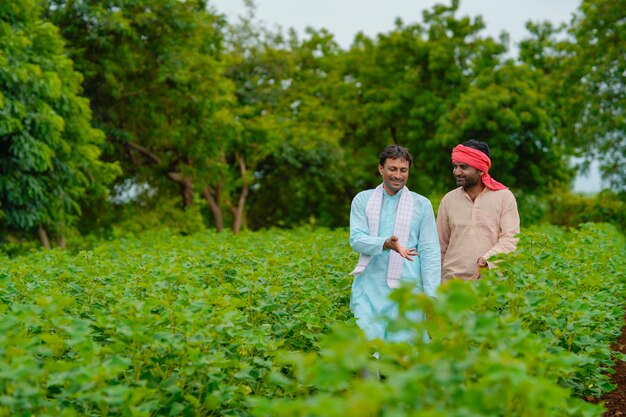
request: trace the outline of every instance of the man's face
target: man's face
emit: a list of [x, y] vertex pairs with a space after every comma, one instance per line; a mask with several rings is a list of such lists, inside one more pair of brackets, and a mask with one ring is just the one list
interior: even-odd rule
[[453, 174], [455, 178], [457, 186], [461, 186], [465, 189], [468, 189], [479, 183], [483, 174], [483, 172], [475, 168], [463, 163], [453, 163]]
[[379, 171], [383, 179], [384, 187], [389, 195], [394, 195], [404, 187], [409, 175], [409, 163], [406, 159], [402, 158], [393, 159], [387, 158], [384, 163], [384, 165], [379, 165]]

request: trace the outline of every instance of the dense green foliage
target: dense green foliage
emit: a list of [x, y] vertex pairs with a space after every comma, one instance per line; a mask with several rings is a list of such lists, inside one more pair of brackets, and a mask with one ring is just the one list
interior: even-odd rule
[[[148, 182], [154, 187], [164, 188], [166, 193], [181, 193], [184, 206], [192, 204], [194, 193], [212, 187], [220, 175], [219, 164], [237, 129], [229, 110], [232, 97], [232, 84], [225, 76], [221, 59], [222, 45], [221, 20], [206, 10], [206, 2], [201, 0], [181, 2], [177, 0], [109, 1], [79, 2], [71, 0], [50, 0], [49, 18], [57, 25], [68, 42], [68, 52], [85, 76], [85, 92], [91, 99], [95, 121], [106, 133], [111, 150], [109, 157], [121, 160], [127, 178], [139, 182]], [[207, 159], [215, 164], [206, 164]]]
[[550, 224], [574, 228], [583, 223], [593, 222], [598, 223], [610, 223], [614, 225], [620, 230], [626, 230], [626, 202], [624, 194], [615, 193], [608, 190], [603, 191], [594, 195], [581, 195], [558, 189], [549, 195], [539, 197], [533, 194], [516, 193], [519, 211], [522, 225], [526, 226], [542, 224]]
[[0, 230], [13, 229], [27, 232], [38, 229], [45, 242], [49, 231], [63, 235], [63, 228], [72, 224], [80, 213], [87, 194], [107, 194], [106, 187], [119, 172], [116, 165], [99, 162], [103, 133], [91, 126], [91, 114], [88, 101], [80, 96], [82, 75], [75, 71], [72, 62], [64, 54], [64, 42], [54, 25], [40, 18], [42, 11], [37, 2], [30, 0], [17, 2], [3, 2], [0, 6], [0, 219]]
[[[602, 407], [583, 402], [578, 396], [598, 395], [612, 388], [606, 374], [614, 360], [609, 346], [621, 330], [626, 286], [624, 237], [610, 227], [588, 225], [578, 231], [547, 230], [525, 232], [519, 251], [501, 263], [500, 268], [476, 283], [455, 282], [443, 288], [436, 302], [398, 290], [395, 296], [404, 309], [427, 308], [433, 320], [419, 325], [403, 319], [395, 325], [429, 331], [434, 340], [424, 345], [419, 336], [414, 344], [367, 344], [351, 318], [348, 306], [350, 278], [347, 274], [356, 257], [347, 245], [347, 232], [315, 229], [217, 234], [209, 231], [184, 238], [163, 232], [120, 239], [74, 255], [62, 250], [39, 252], [13, 259], [2, 258], [0, 269], [0, 414], [16, 416], [283, 415], [357, 416], [370, 415], [487, 416], [601, 416]], [[362, 369], [381, 370], [387, 380], [363, 378]], [[370, 358], [373, 349], [383, 354], [378, 362]]]
[[[320, 416], [601, 416], [602, 406], [585, 403], [580, 397], [601, 395], [612, 388], [607, 375], [617, 356], [608, 349], [623, 324], [626, 259], [624, 193], [624, 1], [584, 0], [569, 25], [532, 24], [517, 61], [507, 58], [506, 36], [497, 40], [482, 35], [483, 19], [458, 15], [458, 0], [426, 10], [420, 23], [397, 22], [395, 29], [372, 38], [358, 34], [349, 50], [341, 49], [327, 30], [309, 30], [304, 38], [267, 29], [250, 15], [237, 23], [229, 22], [206, 0], [8, 0], [0, 2], [0, 363], [0, 415], [23, 416], [285, 415]], [[430, 319], [418, 324], [404, 318], [392, 325], [418, 334], [412, 344], [367, 343], [349, 313], [350, 268], [356, 260], [344, 229], [244, 230], [309, 225], [346, 226], [352, 196], [380, 181], [376, 173], [377, 153], [390, 142], [408, 146], [415, 156], [409, 187], [423, 195], [439, 197], [453, 186], [448, 152], [457, 143], [472, 137], [492, 145], [493, 176], [509, 185], [517, 195], [524, 226], [544, 222], [574, 227], [589, 221], [612, 223], [616, 226], [586, 224], [571, 232], [551, 226], [524, 230], [519, 249], [478, 282], [454, 282], [443, 286], [436, 300], [394, 292], [403, 312], [425, 309]], [[615, 192], [578, 197], [566, 191], [573, 177], [571, 157], [599, 158]], [[35, 230], [46, 247], [49, 233], [70, 250], [37, 251], [31, 240]], [[423, 343], [424, 330], [433, 342]], [[234, 232], [215, 233], [229, 226]]]
[[332, 322], [348, 320], [347, 300], [349, 283], [343, 269], [354, 258], [348, 249], [344, 232], [318, 233], [302, 230], [291, 233], [269, 232], [242, 234], [238, 240], [230, 234], [209, 233], [183, 239], [166, 233], [145, 235], [142, 240], [120, 238], [114, 242], [76, 255], [61, 251], [42, 252], [10, 261], [3, 260], [0, 275], [1, 313], [0, 350], [0, 415], [71, 415], [70, 410], [81, 415], [180, 415], [203, 415], [214, 409], [224, 414], [238, 414], [244, 407], [245, 396], [252, 392], [269, 396], [281, 394], [261, 381], [271, 373], [273, 361], [279, 348], [308, 351], [317, 348], [319, 334], [327, 332]]
[[626, 8], [626, 0], [601, 0], [597, 1], [585, 0], [580, 7], [581, 13], [578, 20], [573, 26], [571, 30], [576, 39], [575, 50], [576, 80], [582, 89], [582, 93], [573, 105], [573, 112], [576, 116], [573, 133], [587, 156], [595, 156], [602, 161], [603, 172], [616, 190], [626, 191], [624, 180], [626, 161], [626, 115], [624, 111], [626, 104], [626, 55], [623, 51], [626, 40], [626, 20], [624, 16]]
[[[533, 416], [601, 416], [602, 410], [571, 395], [570, 389], [579, 395], [599, 395], [613, 388], [605, 374], [613, 365], [613, 353], [608, 346], [619, 336], [624, 312], [623, 301], [626, 291], [624, 267], [626, 248], [624, 238], [611, 227], [589, 225], [569, 235], [555, 228], [525, 234], [519, 251], [500, 265], [500, 269], [477, 283], [455, 282], [443, 287], [437, 300], [412, 298], [408, 291], [396, 293], [395, 297], [407, 311], [418, 308], [430, 311], [432, 321], [414, 324], [407, 320], [400, 325], [428, 331], [432, 338], [431, 344], [423, 344], [418, 335], [413, 346], [393, 344], [366, 345], [359, 332], [352, 327], [338, 327], [323, 343], [324, 349], [318, 353], [294, 353], [279, 363], [293, 367], [294, 378], [276, 384], [287, 390], [294, 398], [281, 400], [254, 398], [254, 415], [297, 416]], [[374, 378], [363, 378], [363, 368], [375, 375], [377, 371], [386, 377], [383, 383]], [[374, 360], [371, 356], [373, 350], [380, 352], [380, 360]]]
[[[623, 193], [624, 87], [624, 1], [585, 0], [567, 25], [557, 28], [542, 22], [528, 23], [529, 34], [516, 59], [510, 58], [506, 33], [498, 39], [485, 35], [482, 16], [461, 16], [458, 0], [436, 5], [411, 22], [397, 21], [393, 30], [370, 37], [359, 33], [349, 48], [341, 48], [326, 29], [308, 29], [303, 37], [257, 22], [251, 1], [248, 16], [230, 22], [207, 0], [56, 0], [32, 1], [7, 0], [1, 6], [3, 28], [0, 37], [0, 138], [3, 162], [0, 180], [0, 224], [6, 241], [15, 242], [22, 232], [51, 230], [60, 237], [92, 233], [105, 234], [148, 213], [175, 201], [193, 217], [202, 212], [204, 224], [217, 230], [318, 225], [341, 227], [347, 225], [350, 201], [358, 191], [378, 184], [377, 153], [390, 142], [408, 146], [415, 158], [409, 188], [429, 197], [440, 196], [454, 186], [448, 156], [453, 145], [471, 138], [487, 141], [492, 149], [492, 176], [508, 185], [515, 193], [537, 199], [542, 207], [555, 189], [569, 189], [577, 169], [571, 162], [599, 159], [614, 190]], [[119, 164], [123, 172], [111, 189], [107, 185], [118, 172], [112, 164]]]
[[342, 84], [333, 68], [339, 49], [325, 34], [312, 33], [309, 39], [302, 41], [292, 38], [288, 40], [279, 35], [267, 31], [250, 20], [245, 20], [231, 28], [227, 41], [227, 75], [234, 82], [237, 101], [236, 118], [240, 123], [239, 135], [234, 141], [235, 160], [244, 161], [248, 176], [224, 176], [222, 189], [235, 188], [250, 194], [249, 225], [254, 228], [276, 225], [292, 225], [308, 221], [311, 216], [321, 217], [325, 225], [345, 225], [345, 213], [340, 212], [345, 204], [334, 204], [339, 197], [337, 175], [344, 166], [343, 151], [339, 142], [341, 132], [336, 125], [337, 116], [331, 107], [333, 98], [339, 97], [333, 89]]
[[[626, 2], [622, 0], [583, 0], [569, 26], [556, 28], [549, 24], [528, 24], [532, 37], [521, 43], [520, 60], [544, 74], [543, 90], [550, 98], [553, 110], [552, 116], [558, 128], [556, 139], [568, 148], [567, 153], [581, 156], [587, 166], [592, 159], [600, 160], [603, 177], [610, 182], [612, 188], [623, 193], [626, 189], [623, 179], [626, 142], [626, 119], [623, 111], [626, 101], [626, 62], [623, 46], [626, 41]], [[570, 36], [564, 37], [564, 32]]]
[[546, 216], [544, 221], [553, 224], [574, 227], [582, 223], [593, 222], [608, 222], [613, 224], [622, 230], [626, 230], [626, 202], [622, 199], [618, 198], [610, 192], [605, 191], [594, 196], [583, 196], [567, 194], [555, 194], [546, 199]]

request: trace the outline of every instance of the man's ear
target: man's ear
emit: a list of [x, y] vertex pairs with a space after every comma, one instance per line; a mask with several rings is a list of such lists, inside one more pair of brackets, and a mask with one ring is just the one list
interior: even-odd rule
[[378, 169], [381, 176], [383, 173], [384, 166], [383, 168], [383, 166], [379, 164], [378, 167]]

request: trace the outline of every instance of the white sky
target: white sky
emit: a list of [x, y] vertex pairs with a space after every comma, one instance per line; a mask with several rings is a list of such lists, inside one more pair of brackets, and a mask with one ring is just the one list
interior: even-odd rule
[[[359, 31], [370, 37], [393, 30], [395, 18], [400, 17], [406, 24], [422, 22], [422, 10], [431, 9], [435, 3], [450, 5], [450, 0], [259, 0], [254, 0], [256, 7], [256, 18], [272, 27], [279, 26], [284, 30], [293, 28], [302, 35], [307, 25], [316, 29], [327, 28], [342, 48], [348, 48]], [[517, 56], [517, 44], [528, 35], [525, 25], [527, 21], [549, 21], [556, 25], [569, 22], [582, 0], [461, 0], [457, 16], [468, 15], [472, 17], [481, 15], [486, 24], [483, 35], [497, 37], [504, 31], [510, 35], [511, 56]], [[230, 21], [235, 21], [239, 15], [245, 14], [244, 0], [209, 0], [209, 5], [226, 15]], [[577, 178], [573, 190], [584, 192], [594, 192], [600, 190], [600, 178], [597, 167], [593, 168], [587, 176]]]
[[[268, 0], [254, 0], [258, 19], [271, 25], [279, 25], [285, 30], [292, 27], [302, 34], [305, 27], [310, 26], [317, 29], [326, 28], [333, 34], [340, 45], [345, 48], [349, 47], [356, 33], [362, 31], [367, 35], [372, 37], [381, 32], [388, 32], [394, 28], [394, 22], [397, 17], [401, 17], [405, 23], [422, 22], [422, 10], [431, 9], [436, 3], [449, 5], [451, 0]], [[512, 42], [521, 40], [526, 34], [525, 22], [529, 20], [536, 21], [548, 20], [556, 24], [569, 21], [573, 12], [577, 9], [581, 0], [461, 0], [458, 14], [473, 16], [482, 15], [486, 23], [485, 33], [496, 37], [503, 31], [509, 32]], [[209, 0], [209, 4], [232, 20], [245, 12], [244, 0]]]

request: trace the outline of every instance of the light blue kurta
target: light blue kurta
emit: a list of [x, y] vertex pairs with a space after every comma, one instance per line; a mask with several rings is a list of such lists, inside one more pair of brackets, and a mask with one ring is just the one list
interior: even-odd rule
[[[385, 317], [393, 319], [398, 316], [397, 304], [387, 298], [392, 290], [387, 283], [387, 269], [391, 250], [383, 250], [384, 241], [393, 235], [397, 209], [402, 190], [393, 196], [388, 195], [384, 189], [379, 225], [378, 236], [370, 236], [366, 208], [368, 200], [374, 190], [361, 191], [352, 201], [350, 219], [350, 245], [356, 251], [362, 254], [371, 256], [368, 266], [353, 282], [350, 306], [359, 326], [364, 332], [368, 339], [405, 340], [408, 336], [387, 333]], [[404, 260], [401, 281], [413, 283], [417, 292], [421, 292], [434, 297], [441, 279], [440, 247], [432, 205], [428, 199], [416, 193], [411, 192], [414, 201], [412, 222], [407, 248], [416, 248], [418, 254], [412, 261]], [[415, 319], [421, 319], [421, 315], [416, 315]]]

